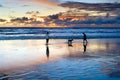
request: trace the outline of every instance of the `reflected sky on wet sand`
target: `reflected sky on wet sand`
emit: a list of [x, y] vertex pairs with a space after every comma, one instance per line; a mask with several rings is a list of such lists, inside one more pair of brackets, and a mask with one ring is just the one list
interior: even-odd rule
[[49, 45], [45, 45], [45, 40], [6, 40], [0, 41], [0, 79], [4, 78], [4, 76], [7, 78], [12, 76], [12, 79], [32, 80], [33, 79], [54, 80], [58, 79], [59, 80], [79, 80], [79, 79], [83, 80], [87, 79], [102, 80], [119, 80], [120, 78], [120, 60], [119, 62], [120, 56], [120, 39], [89, 39], [87, 45], [83, 45], [82, 40], [74, 40], [72, 46], [68, 46], [67, 41], [68, 40], [50, 40], [50, 41]]

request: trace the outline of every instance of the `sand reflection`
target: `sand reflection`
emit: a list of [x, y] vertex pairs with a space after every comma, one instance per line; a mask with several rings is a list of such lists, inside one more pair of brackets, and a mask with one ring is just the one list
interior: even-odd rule
[[[21, 40], [23, 41], [19, 40], [13, 40], [8, 41], [0, 41], [0, 46], [1, 44], [0, 51], [0, 66], [1, 64], [0, 69], [0, 71], [5, 70], [7, 70], [16, 68], [21, 67], [27, 67], [25, 66], [35, 65], [48, 62], [50, 61], [57, 60], [62, 56], [67, 54], [68, 52], [66, 48], [67, 45], [62, 43], [61, 44], [53, 43], [50, 45], [45, 45], [45, 41], [43, 40]], [[49, 57], [49, 61], [48, 59]]]
[[117, 44], [113, 43], [108, 43], [100, 42], [96, 40], [89, 40], [89, 43], [87, 45], [83, 45], [82, 40], [77, 40], [73, 43], [72, 47], [68, 46], [65, 42], [67, 41], [65, 40], [51, 40], [50, 45], [45, 45], [45, 40], [13, 40], [9, 40], [7, 41], [0, 41], [0, 66], [0, 71], [13, 69], [15, 68], [24, 67], [28, 66], [41, 64], [46, 63], [50, 62], [48, 61], [53, 61], [61, 59], [66, 57], [69, 58], [86, 58], [86, 57], [90, 58], [95, 53], [99, 55], [102, 55], [106, 53], [104, 52], [108, 52], [115, 51], [117, 47], [118, 50]]

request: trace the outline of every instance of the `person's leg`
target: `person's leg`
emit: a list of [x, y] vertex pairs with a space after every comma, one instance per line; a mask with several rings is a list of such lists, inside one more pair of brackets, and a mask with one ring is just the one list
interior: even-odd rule
[[49, 39], [46, 39], [46, 44], [50, 43], [49, 42]]

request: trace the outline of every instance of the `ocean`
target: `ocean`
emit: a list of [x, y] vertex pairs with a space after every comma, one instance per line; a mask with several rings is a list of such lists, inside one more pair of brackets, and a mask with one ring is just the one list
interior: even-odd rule
[[[87, 27], [83, 28], [79, 28], [73, 27], [75, 28], [0, 28], [0, 80], [120, 80], [120, 27], [111, 27], [107, 28], [103, 27], [102, 28], [98, 27], [92, 27], [94, 28]], [[83, 39], [83, 34], [81, 33], [86, 33], [88, 39], [88, 43], [87, 44], [83, 44], [82, 37]], [[49, 38], [51, 38], [48, 45], [45, 45], [46, 41], [45, 39], [46, 37], [46, 33], [49, 32]], [[67, 43], [68, 41], [65, 39], [70, 39], [68, 38], [72, 38], [74, 39], [70, 47]]]
[[45, 39], [46, 37], [46, 32], [49, 32], [49, 38], [54, 39], [66, 39], [70, 38], [77, 39], [82, 39], [83, 37], [82, 33], [84, 33], [82, 32], [86, 33], [88, 39], [92, 39], [107, 38], [120, 38], [120, 27], [108, 27], [110, 28], [104, 27], [91, 27], [93, 28], [87, 27], [83, 28], [83, 27], [81, 28], [76, 27], [72, 28], [0, 28], [0, 40], [7, 40], [22, 39]]

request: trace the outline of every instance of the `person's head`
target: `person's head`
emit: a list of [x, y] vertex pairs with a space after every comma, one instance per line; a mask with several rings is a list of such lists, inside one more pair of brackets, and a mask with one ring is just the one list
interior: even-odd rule
[[46, 33], [49, 34], [49, 32]]
[[84, 34], [86, 33], [81, 33]]

